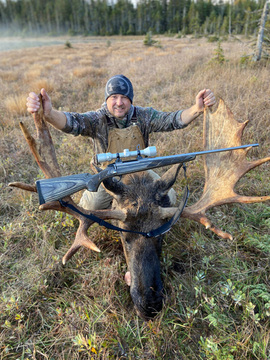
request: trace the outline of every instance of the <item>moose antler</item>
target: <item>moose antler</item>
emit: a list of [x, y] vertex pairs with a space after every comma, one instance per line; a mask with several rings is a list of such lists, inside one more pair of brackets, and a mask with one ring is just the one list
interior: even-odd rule
[[[21, 121], [20, 127], [33, 155], [34, 155], [35, 159], [46, 178], [58, 177], [61, 176], [60, 168], [58, 164], [52, 139], [47, 125], [43, 115], [42, 105], [38, 112], [33, 113], [34, 122], [37, 132], [37, 136], [36, 141], [31, 135], [25, 126]], [[99, 248], [91, 241], [87, 234], [87, 229], [95, 222], [84, 217], [84, 216], [69, 208], [61, 205], [58, 201], [54, 201], [44, 204], [39, 207], [40, 210], [52, 210], [64, 212], [73, 216], [79, 221], [79, 225], [74, 242], [62, 259], [64, 265], [79, 249], [82, 246], [98, 252], [100, 252]], [[104, 220], [113, 218], [114, 219], [123, 220], [125, 216], [121, 211], [105, 210], [90, 211], [93, 214]], [[21, 189], [33, 192], [37, 192], [36, 186], [19, 182], [9, 183], [9, 186], [21, 188]], [[64, 198], [64, 200], [70, 204], [82, 213], [87, 215], [91, 213], [75, 204], [70, 196]], [[40, 104], [42, 104], [42, 99], [40, 94]]]
[[[270, 196], [242, 196], [235, 193], [234, 188], [239, 179], [250, 170], [270, 160], [270, 157], [254, 161], [247, 161], [246, 156], [250, 148], [223, 153], [207, 154], [204, 159], [205, 177], [205, 183], [203, 193], [200, 199], [195, 204], [184, 209], [182, 216], [199, 222], [223, 238], [233, 239], [231, 235], [215, 227], [205, 215], [206, 211], [215, 206], [232, 203], [251, 203], [269, 200]], [[213, 113], [207, 108], [204, 115], [204, 149], [207, 150], [218, 148], [232, 147], [241, 145], [241, 138], [248, 121], [241, 123], [235, 120], [233, 115], [222, 99], [220, 99], [218, 109]]]

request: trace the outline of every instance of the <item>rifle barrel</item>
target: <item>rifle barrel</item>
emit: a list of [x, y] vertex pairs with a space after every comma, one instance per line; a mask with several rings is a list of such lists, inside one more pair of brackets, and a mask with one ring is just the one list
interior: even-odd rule
[[[255, 144], [251, 144], [238, 146], [234, 147], [218, 149], [211, 150], [207, 150], [198, 152], [183, 154], [184, 155], [200, 155], [214, 153], [227, 151], [231, 151], [241, 149], [252, 147], [257, 147], [260, 145], [256, 143]], [[175, 156], [177, 156], [176, 154]]]

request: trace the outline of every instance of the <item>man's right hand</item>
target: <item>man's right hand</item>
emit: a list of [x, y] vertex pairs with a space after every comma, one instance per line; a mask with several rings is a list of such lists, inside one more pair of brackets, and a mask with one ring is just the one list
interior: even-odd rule
[[[40, 102], [39, 98], [37, 94], [33, 92], [31, 92], [27, 98], [27, 104], [26, 102], [28, 112], [33, 113], [38, 111], [40, 107]], [[51, 100], [44, 88], [42, 89], [41, 90], [42, 99], [44, 114], [45, 118], [50, 118], [51, 113], [52, 109], [52, 105]]]
[[[66, 123], [66, 118], [65, 114], [61, 111], [56, 110], [52, 108], [52, 104], [50, 98], [45, 90], [46, 89], [41, 89], [42, 100], [44, 117], [46, 121], [50, 123], [51, 125], [60, 130], [61, 130], [65, 127]], [[33, 113], [37, 112], [40, 108], [40, 102], [39, 97], [36, 93], [32, 92], [28, 95], [27, 102], [27, 111], [31, 113]]]

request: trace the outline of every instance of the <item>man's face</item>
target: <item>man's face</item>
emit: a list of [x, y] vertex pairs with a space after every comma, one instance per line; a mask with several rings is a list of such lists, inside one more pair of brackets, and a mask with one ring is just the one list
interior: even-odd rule
[[131, 105], [131, 102], [128, 97], [125, 96], [120, 94], [112, 94], [107, 100], [107, 106], [110, 113], [115, 117], [121, 119], [125, 117], [129, 110]]

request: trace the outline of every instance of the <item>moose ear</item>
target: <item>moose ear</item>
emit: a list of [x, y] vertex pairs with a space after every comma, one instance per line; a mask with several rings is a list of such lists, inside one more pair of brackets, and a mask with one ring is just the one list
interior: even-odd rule
[[167, 171], [162, 175], [162, 177], [155, 181], [155, 187], [158, 194], [162, 193], [163, 196], [165, 196], [174, 184], [175, 182], [180, 169], [182, 166], [182, 164], [176, 164], [173, 166]]

